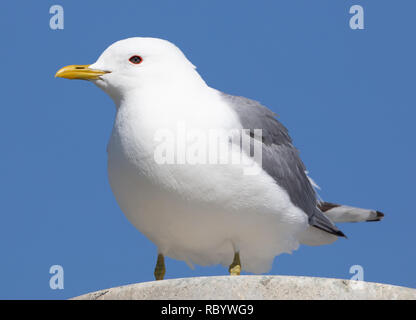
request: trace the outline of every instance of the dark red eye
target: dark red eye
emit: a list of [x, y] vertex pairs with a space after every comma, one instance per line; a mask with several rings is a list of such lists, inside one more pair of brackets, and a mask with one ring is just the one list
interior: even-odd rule
[[132, 63], [135, 64], [140, 64], [143, 60], [140, 56], [136, 55], [135, 55], [133, 56], [128, 60]]

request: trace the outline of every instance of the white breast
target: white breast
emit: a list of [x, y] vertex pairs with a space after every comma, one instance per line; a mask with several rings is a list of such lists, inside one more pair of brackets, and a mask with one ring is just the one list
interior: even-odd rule
[[112, 134], [108, 147], [108, 169], [110, 183], [115, 196], [121, 208], [131, 223], [157, 245], [160, 251], [169, 257], [203, 265], [220, 263], [229, 266], [233, 257], [233, 250], [239, 250], [243, 269], [254, 272], [266, 272], [270, 267], [274, 257], [283, 252], [290, 252], [298, 247], [297, 235], [308, 227], [307, 217], [301, 210], [293, 206], [286, 192], [279, 187], [262, 169], [258, 175], [244, 175], [243, 165], [229, 164], [218, 165], [158, 164], [153, 157], [157, 143], [154, 138], [159, 129], [176, 131], [178, 122], [189, 128], [197, 128], [202, 131], [214, 128], [240, 128], [240, 124], [232, 110], [222, 101], [215, 91], [208, 88], [177, 100], [174, 93], [161, 96], [153, 93], [142, 94], [123, 101], [118, 109]]

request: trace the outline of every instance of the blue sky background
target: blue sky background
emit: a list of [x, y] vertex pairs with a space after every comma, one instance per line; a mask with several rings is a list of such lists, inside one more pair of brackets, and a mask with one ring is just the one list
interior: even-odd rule
[[[382, 223], [342, 224], [341, 228], [349, 237], [329, 246], [301, 248], [292, 254], [277, 257], [270, 274], [350, 278], [349, 268], [356, 263], [364, 267], [364, 280], [416, 287], [415, 214], [415, 118], [416, 114], [415, 59], [416, 1], [366, 1], [300, 0], [270, 1], [219, 0], [201, 1], [79, 1], [58, 0], [54, 1], [3, 1], [0, 5], [1, 59], [0, 194], [0, 254], [0, 299], [62, 299], [104, 288], [152, 280], [157, 249], [128, 222], [117, 205], [109, 186], [106, 168], [106, 145], [111, 131], [115, 110], [112, 100], [91, 83], [54, 79], [55, 72], [64, 65], [93, 63], [108, 45], [120, 39], [135, 36], [150, 36], [168, 39], [178, 45], [195, 65], [208, 84], [231, 94], [242, 95], [258, 100], [279, 114], [281, 120], [288, 128], [311, 175], [322, 188], [321, 195], [325, 200], [381, 210], [387, 214]], [[219, 266], [190, 268], [183, 262], [167, 259], [167, 278], [227, 274], [226, 268]], [[365, 12], [365, 30], [350, 30], [349, 25], [349, 7], [355, 4], [363, 5]], [[49, 7], [54, 4], [61, 4], [65, 11], [65, 30], [49, 29]], [[49, 267], [55, 263], [64, 267], [64, 290], [50, 290], [49, 285]]]

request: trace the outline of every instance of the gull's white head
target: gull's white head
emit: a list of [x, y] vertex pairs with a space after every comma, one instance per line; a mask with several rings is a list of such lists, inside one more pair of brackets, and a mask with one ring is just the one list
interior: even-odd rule
[[56, 73], [56, 77], [60, 77], [70, 79], [80, 79], [92, 81], [98, 86], [110, 95], [113, 99], [117, 100], [134, 90], [139, 93], [142, 90], [152, 90], [159, 88], [174, 90], [187, 87], [188, 91], [192, 86], [205, 84], [192, 65], [179, 48], [168, 41], [155, 38], [146, 38], [136, 37], [118, 41], [109, 46], [101, 55], [96, 62], [90, 65], [74, 65], [63, 67]]

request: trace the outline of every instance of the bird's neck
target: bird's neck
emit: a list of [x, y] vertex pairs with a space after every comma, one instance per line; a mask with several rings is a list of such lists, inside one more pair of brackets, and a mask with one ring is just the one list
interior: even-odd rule
[[137, 102], [151, 101], [155, 103], [163, 100], [165, 105], [174, 104], [179, 100], [183, 102], [194, 95], [211, 90], [195, 69], [189, 68], [184, 70], [178, 69], [161, 75], [156, 72], [156, 74], [143, 73], [142, 77], [130, 82], [130, 84], [119, 87], [114, 90], [105, 90], [111, 97], [114, 101], [117, 109], [123, 105], [127, 105], [137, 104]]

